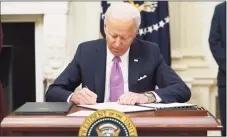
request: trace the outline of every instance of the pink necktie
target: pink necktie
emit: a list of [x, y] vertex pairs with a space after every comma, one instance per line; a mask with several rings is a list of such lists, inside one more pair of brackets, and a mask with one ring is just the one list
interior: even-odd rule
[[120, 60], [120, 57], [119, 56], [115, 56], [113, 60], [113, 63], [110, 76], [110, 100], [108, 101], [112, 102], [116, 102], [119, 98], [124, 92], [124, 84], [122, 72], [119, 64]]

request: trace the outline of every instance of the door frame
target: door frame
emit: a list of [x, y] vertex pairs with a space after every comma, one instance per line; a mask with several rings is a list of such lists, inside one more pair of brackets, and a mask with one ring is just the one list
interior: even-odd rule
[[34, 22], [35, 24], [35, 63], [35, 82], [36, 102], [44, 102], [44, 92], [45, 94], [44, 87], [44, 83], [43, 85], [44, 77], [44, 72], [43, 68], [44, 64], [44, 55], [43, 51], [45, 47], [44, 46], [43, 27], [43, 15], [1, 15], [1, 22]]

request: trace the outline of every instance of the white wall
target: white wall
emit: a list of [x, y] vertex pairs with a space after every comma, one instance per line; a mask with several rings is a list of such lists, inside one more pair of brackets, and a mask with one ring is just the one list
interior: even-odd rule
[[68, 21], [68, 35], [67, 44], [68, 42], [67, 49], [68, 53], [72, 59], [76, 51], [77, 46], [82, 42], [90, 40], [98, 39], [99, 37], [99, 21], [101, 9], [101, 4], [98, 0], [97, 2], [70, 2], [69, 8]]
[[[209, 45], [208, 42], [208, 38], [210, 29], [211, 19], [213, 15], [215, 5], [216, 5], [221, 2], [169, 2], [170, 19], [171, 39], [172, 52], [174, 53], [181, 54], [183, 53], [189, 55], [203, 55], [205, 60], [206, 60], [213, 72], [212, 75], [216, 75], [217, 71], [217, 65], [210, 51]], [[172, 54], [174, 56], [178, 56], [173, 54]]]

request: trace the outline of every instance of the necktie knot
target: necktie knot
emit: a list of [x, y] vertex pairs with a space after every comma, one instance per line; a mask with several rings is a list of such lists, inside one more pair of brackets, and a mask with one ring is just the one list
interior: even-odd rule
[[115, 63], [119, 63], [121, 60], [119, 56], [115, 56], [113, 59], [114, 64]]

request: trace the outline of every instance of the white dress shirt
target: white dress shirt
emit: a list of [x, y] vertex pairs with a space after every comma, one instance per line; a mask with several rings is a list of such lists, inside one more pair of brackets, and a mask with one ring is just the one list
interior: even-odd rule
[[[106, 74], [105, 91], [104, 102], [107, 102], [109, 100], [110, 94], [110, 76], [113, 63], [113, 58], [115, 57], [110, 51], [108, 47], [107, 48], [106, 68]], [[124, 93], [128, 91], [129, 91], [128, 86], [128, 70], [129, 54], [129, 48], [126, 53], [124, 55], [120, 56], [120, 60], [119, 65], [120, 65], [123, 76], [124, 84]]]
[[[110, 94], [110, 81], [111, 67], [112, 69], [114, 55], [110, 52], [109, 48], [107, 46], [107, 50], [106, 67], [106, 74], [105, 91], [104, 102], [107, 102], [109, 100]], [[121, 61], [119, 62], [119, 66], [120, 65], [123, 76], [124, 82], [124, 93], [129, 92], [128, 83], [128, 74], [129, 58], [129, 51], [130, 47], [125, 54], [121, 56], [120, 57]], [[151, 92], [155, 95], [156, 99], [156, 102], [160, 102], [162, 101], [160, 97], [154, 92]]]
[[[107, 102], [109, 100], [110, 94], [110, 79], [111, 67], [112, 69], [114, 55], [110, 52], [109, 48], [107, 46], [107, 50], [106, 67], [106, 76], [105, 89], [104, 102]], [[129, 92], [128, 83], [128, 74], [129, 58], [129, 51], [130, 47], [127, 52], [124, 55], [120, 56], [121, 61], [119, 62], [119, 66], [120, 65], [123, 76], [124, 82], [124, 93]], [[154, 92], [151, 92], [155, 95], [156, 98], [156, 102], [160, 102], [162, 101], [160, 97]], [[69, 102], [71, 97], [73, 93], [68, 97], [67, 102]]]

